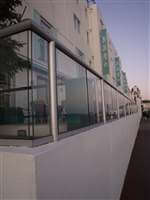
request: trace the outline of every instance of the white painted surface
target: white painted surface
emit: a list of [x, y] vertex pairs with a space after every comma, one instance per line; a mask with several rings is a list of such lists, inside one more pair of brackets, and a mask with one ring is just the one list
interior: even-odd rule
[[6, 199], [10, 198], [19, 199], [35, 199], [33, 198], [42, 199], [46, 198], [49, 199], [95, 199], [104, 200], [108, 199], [115, 200], [119, 199], [120, 194], [122, 187], [129, 160], [137, 133], [140, 117], [138, 113], [133, 115], [87, 131], [83, 133], [64, 139], [58, 142], [53, 143], [34, 148], [22, 147], [0, 147], [0, 165], [1, 167], [3, 162], [3, 169], [0, 169], [0, 182], [2, 186], [0, 185], [1, 199]]
[[[25, 13], [24, 18], [33, 18], [34, 14], [34, 10], [38, 11], [38, 13], [44, 17], [51, 25], [55, 27], [56, 34], [57, 40], [58, 40], [68, 48], [75, 54], [78, 56], [77, 53], [76, 48], [77, 48], [84, 53], [86, 63], [89, 64], [89, 60], [91, 60], [91, 51], [88, 43], [87, 42], [87, 32], [89, 28], [88, 25], [88, 20], [86, 10], [87, 6], [87, 2], [81, 0], [78, 4], [76, 0], [43, 0], [45, 1], [37, 0], [25, 0], [25, 4], [27, 7], [27, 9]], [[80, 33], [79, 33], [75, 30], [74, 29], [74, 25], [73, 16], [74, 14], [79, 18], [81, 26], [80, 29]]]
[[36, 187], [35, 180], [35, 169], [33, 157], [32, 155], [22, 154], [18, 153], [4, 152], [0, 152], [0, 184], [1, 182], [0, 189], [0, 199], [3, 200], [11, 199], [15, 200], [17, 199], [21, 200], [30, 199], [35, 199], [36, 194], [36, 190], [35, 185]]

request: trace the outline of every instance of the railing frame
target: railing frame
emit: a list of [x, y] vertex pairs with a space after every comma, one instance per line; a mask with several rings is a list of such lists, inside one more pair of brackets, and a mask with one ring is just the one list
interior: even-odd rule
[[[120, 94], [130, 101], [131, 105], [134, 101], [131, 99], [121, 91], [106, 80], [100, 75], [95, 71], [88, 66], [87, 64], [82, 61], [76, 56], [68, 49], [55, 38], [54, 38], [42, 29], [40, 26], [30, 19], [29, 19], [17, 24], [9, 27], [2, 30], [0, 30], [0, 38], [2, 38], [22, 32], [27, 31], [29, 31], [30, 35], [34, 32], [40, 36], [44, 39], [49, 43], [48, 48], [49, 61], [48, 65], [49, 89], [50, 89], [49, 100], [50, 123], [52, 135], [53, 137], [53, 141], [57, 141], [59, 137], [58, 130], [58, 126], [57, 105], [57, 91], [56, 70], [56, 48], [72, 59], [100, 79], [101, 83], [102, 98], [103, 118], [104, 125], [107, 121], [106, 122], [105, 102], [104, 87], [104, 83], [108, 84], [108, 85], [116, 91], [117, 99], [117, 107], [118, 119], [120, 118], [119, 103], [119, 94]], [[32, 49], [30, 53], [29, 51], [29, 59], [33, 60], [32, 59]], [[49, 139], [45, 140], [44, 138], [44, 141], [51, 141], [50, 137]], [[125, 107], [124, 105], [124, 112], [126, 117]], [[42, 137], [40, 142], [39, 142], [41, 145], [42, 141]], [[85, 130], [89, 129], [85, 126]], [[29, 38], [31, 41], [32, 43], [32, 38]], [[99, 124], [95, 124], [96, 127]], [[90, 127], [94, 127], [93, 125]], [[36, 146], [36, 142], [32, 142], [35, 143]]]

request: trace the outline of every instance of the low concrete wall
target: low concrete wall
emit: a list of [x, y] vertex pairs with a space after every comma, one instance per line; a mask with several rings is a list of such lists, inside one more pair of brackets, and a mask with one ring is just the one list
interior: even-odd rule
[[11, 199], [16, 200], [35, 199], [36, 191], [36, 187], [35, 179], [36, 181], [35, 172], [35, 163], [32, 155], [22, 154], [18, 153], [4, 152], [0, 151], [0, 199], [2, 200], [6, 200]]
[[85, 132], [62, 140], [58, 142], [53, 143], [34, 148], [20, 147], [1, 147], [0, 150], [0, 195], [1, 199], [6, 199], [11, 198], [18, 199], [33, 199], [35, 198], [44, 200], [44, 198], [51, 199], [97, 199], [104, 200], [108, 199], [115, 200], [119, 199], [125, 176], [130, 157], [137, 133], [139, 127], [140, 115], [135, 113], [134, 115], [94, 128]]

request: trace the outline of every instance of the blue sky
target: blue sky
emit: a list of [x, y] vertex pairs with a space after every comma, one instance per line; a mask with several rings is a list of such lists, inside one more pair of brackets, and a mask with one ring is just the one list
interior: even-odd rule
[[[150, 78], [149, 61], [149, 41], [148, 33], [150, 37], [150, 1], [148, 0], [96, 0], [101, 10], [102, 14], [104, 18], [104, 21], [107, 27], [108, 31], [122, 61], [123, 70], [126, 71], [129, 85], [130, 88], [136, 85], [141, 89], [143, 98], [148, 98], [148, 91], [150, 93], [150, 81], [149, 76]], [[150, 97], [149, 93], [149, 99]]]

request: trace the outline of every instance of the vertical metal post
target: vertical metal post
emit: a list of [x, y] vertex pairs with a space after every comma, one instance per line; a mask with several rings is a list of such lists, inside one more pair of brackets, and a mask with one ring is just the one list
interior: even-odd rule
[[124, 110], [125, 118], [127, 116], [126, 109], [126, 103], [124, 99]]
[[102, 100], [103, 114], [103, 120], [105, 124], [106, 122], [106, 118], [105, 105], [104, 91], [104, 81], [101, 79], [102, 93]]
[[57, 103], [56, 86], [56, 59], [55, 42], [53, 41], [49, 43], [49, 83], [50, 93], [49, 104], [51, 116], [50, 115], [51, 122], [50, 126], [51, 126], [52, 135], [55, 142], [58, 138], [58, 134], [57, 117]]
[[120, 114], [119, 105], [119, 94], [116, 90], [117, 94], [116, 93], [117, 97], [117, 112], [118, 120], [120, 118]]
[[132, 113], [131, 106], [131, 102], [129, 102], [129, 108], [130, 116]]
[[32, 56], [33, 48], [33, 33], [30, 29], [28, 32], [28, 56], [29, 62], [31, 66], [31, 68], [32, 69], [28, 70], [28, 87], [32, 86], [31, 87], [30, 91], [28, 88], [28, 115], [29, 117], [28, 122], [28, 126], [29, 132], [28, 136], [34, 136], [34, 119], [33, 110], [33, 106], [31, 106], [31, 111], [30, 108], [30, 102], [34, 103], [33, 102], [33, 84], [32, 79], [33, 75], [32, 77], [33, 70], [32, 72], [33, 68], [32, 70], [33, 65], [32, 67], [33, 57], [32, 59], [33, 55]]
[[88, 111], [88, 122], [90, 125], [90, 114], [89, 109], [90, 111], [89, 106], [89, 91], [88, 84], [88, 80], [87, 69], [86, 72], [86, 83], [87, 93], [87, 97]]

